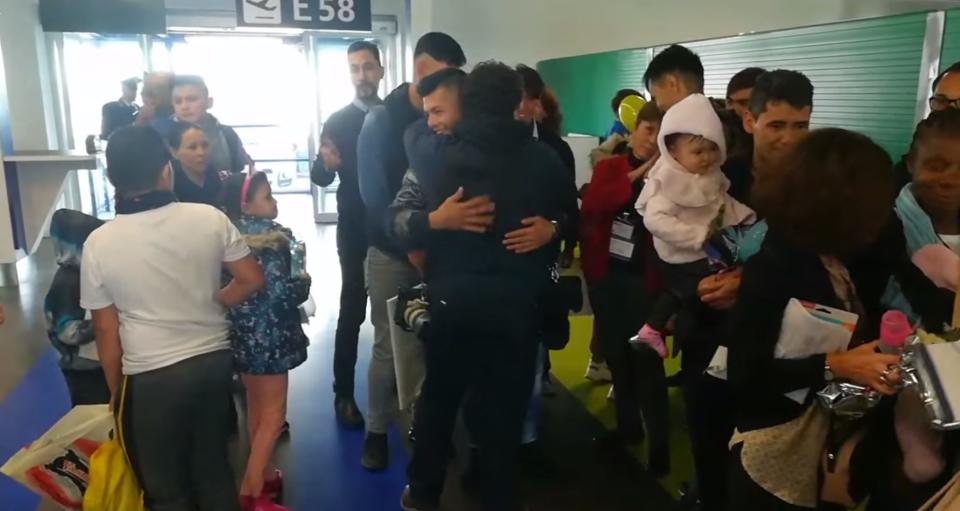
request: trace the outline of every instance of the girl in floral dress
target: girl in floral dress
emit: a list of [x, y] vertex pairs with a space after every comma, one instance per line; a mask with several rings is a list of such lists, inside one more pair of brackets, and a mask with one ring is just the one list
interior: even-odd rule
[[278, 207], [265, 173], [254, 172], [230, 176], [223, 184], [222, 205], [228, 216], [234, 222], [262, 267], [266, 282], [265, 288], [229, 313], [233, 325], [231, 336], [235, 369], [240, 374], [246, 390], [250, 453], [240, 490], [240, 498], [244, 511], [282, 511], [286, 509], [272, 502], [279, 496], [282, 487], [281, 473], [268, 465], [276, 442], [285, 422], [288, 384], [288, 372], [306, 361], [308, 340], [301, 326], [299, 306], [308, 299], [311, 281], [308, 275], [295, 270], [290, 248], [295, 241], [290, 230], [275, 222]]

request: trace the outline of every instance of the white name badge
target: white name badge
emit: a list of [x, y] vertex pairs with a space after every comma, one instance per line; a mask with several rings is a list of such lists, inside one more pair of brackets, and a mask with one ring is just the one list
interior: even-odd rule
[[634, 243], [617, 238], [611, 238], [610, 243], [610, 249], [609, 251], [612, 256], [628, 261], [632, 259], [635, 245]]
[[631, 240], [633, 236], [634, 231], [634, 227], [632, 224], [619, 220], [615, 220], [612, 227], [612, 232], [613, 236], [624, 239]]

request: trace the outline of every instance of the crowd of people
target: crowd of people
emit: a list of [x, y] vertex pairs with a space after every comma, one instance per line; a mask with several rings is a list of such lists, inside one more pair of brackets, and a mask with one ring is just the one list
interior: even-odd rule
[[[577, 193], [572, 150], [562, 139], [562, 114], [556, 97], [534, 68], [479, 62], [467, 73], [465, 52], [450, 35], [429, 32], [415, 45], [413, 81], [379, 98], [384, 71], [377, 45], [357, 41], [346, 53], [356, 98], [324, 123], [311, 180], [322, 187], [339, 178], [337, 243], [342, 279], [333, 368], [336, 418], [342, 427], [366, 430], [361, 466], [379, 472], [390, 465], [386, 431], [401, 416], [410, 418], [413, 453], [399, 507], [407, 511], [438, 510], [459, 414], [470, 438], [469, 465], [461, 483], [490, 511], [522, 509], [519, 459], [536, 450], [541, 395], [549, 382], [549, 350], [563, 348], [569, 336], [568, 313], [578, 307], [558, 278], [580, 244], [582, 272], [595, 318], [588, 378], [611, 381], [617, 427], [596, 440], [598, 449], [617, 449], [649, 441], [647, 467], [657, 477], [670, 473], [668, 385], [663, 358], [680, 355], [682, 370], [673, 383], [682, 389], [700, 510], [844, 509], [869, 497], [871, 511], [915, 509], [944, 484], [958, 466], [958, 441], [915, 420], [902, 434], [899, 356], [876, 350], [881, 314], [898, 308], [929, 332], [943, 332], [950, 323], [960, 257], [960, 62], [946, 69], [933, 84], [930, 116], [918, 124], [909, 152], [896, 166], [882, 148], [863, 134], [836, 128], [810, 130], [815, 84], [797, 70], [748, 68], [732, 76], [724, 102], [704, 97], [704, 67], [695, 52], [675, 44], [652, 58], [642, 84], [651, 97], [631, 124], [616, 118], [605, 142], [592, 154], [593, 178]], [[234, 509], [276, 511], [284, 479], [269, 461], [278, 437], [286, 427], [287, 374], [306, 360], [308, 343], [297, 307], [308, 299], [311, 282], [290, 231], [277, 223], [277, 205], [265, 174], [256, 171], [237, 134], [209, 113], [213, 101], [201, 77], [154, 73], [144, 79], [143, 107], [128, 112], [138, 82], [124, 82], [125, 94], [104, 121], [108, 178], [116, 188], [117, 218], [105, 223], [73, 211], [58, 211], [51, 224], [60, 266], [44, 307], [73, 404], [112, 402], [127, 443], [127, 454], [151, 511]], [[777, 352], [794, 300], [854, 313], [858, 319], [848, 349], [789, 358]], [[834, 380], [867, 385], [886, 397], [860, 421], [839, 421], [815, 404], [815, 392]], [[245, 389], [250, 453], [238, 489], [227, 461], [227, 444], [237, 420], [230, 391], [234, 372]], [[368, 301], [374, 332], [366, 411], [354, 400], [358, 341]], [[637, 90], [617, 91], [613, 112]], [[416, 291], [419, 297], [398, 307], [396, 297]]]

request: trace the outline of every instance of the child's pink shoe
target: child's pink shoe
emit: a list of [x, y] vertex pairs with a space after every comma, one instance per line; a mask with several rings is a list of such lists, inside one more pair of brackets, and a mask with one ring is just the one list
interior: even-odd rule
[[647, 346], [653, 349], [662, 358], [666, 358], [667, 354], [666, 346], [662, 334], [647, 324], [640, 331], [637, 335], [629, 340], [630, 344], [636, 348], [643, 346]]
[[258, 497], [244, 496], [240, 496], [241, 509], [244, 511], [288, 511], [287, 508], [274, 503], [270, 497], [266, 495], [262, 495]]

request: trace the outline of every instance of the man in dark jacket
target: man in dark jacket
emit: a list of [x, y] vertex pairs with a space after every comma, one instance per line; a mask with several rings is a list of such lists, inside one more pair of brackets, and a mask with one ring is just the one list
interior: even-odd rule
[[139, 111], [139, 107], [135, 102], [140, 80], [139, 78], [131, 78], [121, 82], [122, 90], [122, 95], [119, 100], [104, 104], [102, 108], [102, 119], [100, 139], [108, 139], [111, 134], [118, 129], [133, 124]]
[[528, 126], [513, 119], [522, 94], [519, 74], [501, 63], [478, 65], [464, 83], [462, 95], [463, 120], [453, 129], [453, 138], [435, 137], [426, 125], [417, 125], [407, 133], [407, 151], [413, 170], [418, 174], [427, 211], [434, 210], [461, 190], [464, 199], [487, 196], [497, 206], [492, 224], [482, 233], [459, 230], [430, 230], [426, 246], [425, 278], [429, 286], [431, 323], [426, 342], [427, 375], [416, 411], [417, 439], [409, 471], [410, 485], [404, 492], [400, 506], [407, 511], [436, 510], [444, 483], [454, 420], [465, 395], [469, 392], [475, 415], [470, 429], [484, 449], [482, 457], [475, 461], [480, 478], [484, 510], [511, 511], [516, 504], [517, 456], [524, 416], [534, 375], [539, 332], [543, 325], [542, 305], [552, 285], [551, 269], [558, 255], [558, 242], [522, 254], [505, 247], [504, 236], [522, 226], [524, 219], [539, 216], [555, 220], [564, 218], [569, 198], [576, 196], [575, 186], [564, 177], [563, 164], [550, 149], [532, 140]]
[[[386, 301], [396, 296], [398, 289], [415, 285], [419, 280], [419, 275], [407, 259], [404, 251], [388, 238], [385, 232], [386, 211], [399, 189], [408, 165], [402, 136], [408, 126], [422, 117], [422, 100], [416, 91], [416, 83], [402, 85], [388, 95], [383, 104], [372, 108], [366, 117], [357, 144], [358, 184], [366, 212], [370, 247], [366, 263], [367, 290], [370, 296], [371, 318], [375, 332], [374, 346], [368, 374], [368, 392], [367, 436], [361, 463], [368, 470], [384, 470], [388, 464], [387, 430], [396, 409], [396, 377]], [[462, 67], [466, 60], [460, 45], [448, 35], [434, 32], [426, 34], [418, 41], [414, 54], [414, 80], [418, 81], [443, 68]], [[417, 346], [414, 339], [403, 341], [404, 345]]]
[[169, 122], [155, 122], [154, 126], [166, 139], [176, 122], [186, 122], [195, 124], [203, 130], [209, 145], [208, 154], [209, 162], [216, 171], [227, 171], [234, 174], [241, 173], [248, 165], [252, 167], [253, 163], [246, 151], [239, 136], [233, 128], [220, 123], [218, 119], [207, 111], [213, 106], [213, 101], [203, 77], [191, 75], [179, 75], [175, 77], [172, 92], [174, 116], [168, 119]]
[[364, 264], [369, 246], [367, 242], [365, 212], [357, 181], [357, 142], [365, 117], [370, 108], [382, 103], [378, 95], [379, 85], [384, 75], [379, 48], [369, 41], [358, 41], [350, 46], [347, 51], [351, 77], [356, 93], [354, 101], [331, 116], [322, 128], [320, 153], [312, 166], [311, 179], [319, 187], [329, 186], [339, 174], [340, 180], [337, 190], [337, 207], [338, 213], [337, 246], [342, 278], [339, 313], [334, 350], [334, 384], [336, 416], [341, 425], [351, 428], [363, 427], [363, 418], [359, 411], [354, 398], [355, 371], [359, 331], [365, 319], [367, 294], [364, 273]]
[[[960, 109], [960, 60], [943, 70], [934, 80], [932, 86], [932, 95], [929, 102], [931, 111], [938, 111], [950, 108]], [[894, 168], [897, 188], [901, 189], [913, 180], [907, 166], [908, 155], [903, 155]]]

